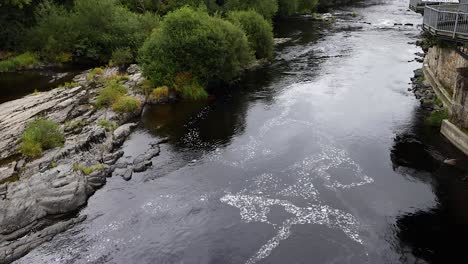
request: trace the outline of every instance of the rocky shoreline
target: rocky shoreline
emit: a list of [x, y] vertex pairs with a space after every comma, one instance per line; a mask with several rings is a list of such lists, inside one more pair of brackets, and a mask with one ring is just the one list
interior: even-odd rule
[[[0, 263], [9, 263], [23, 256], [42, 243], [53, 238], [57, 234], [84, 220], [84, 216], [77, 217], [77, 212], [86, 204], [88, 199], [94, 192], [105, 184], [107, 177], [120, 176], [127, 180], [131, 179], [133, 172], [143, 172], [152, 165], [151, 160], [160, 154], [159, 144], [164, 141], [152, 143], [148, 151], [129, 162], [121, 148], [126, 139], [137, 125], [133, 120], [137, 120], [142, 112], [118, 114], [109, 109], [99, 109], [94, 106], [96, 98], [103, 85], [98, 78], [109, 78], [119, 73], [117, 68], [107, 68], [103, 73], [90, 78], [88, 70], [74, 77], [75, 86], [70, 88], [57, 88], [47, 92], [30, 95], [20, 99], [0, 104], [0, 134], [2, 138], [0, 147]], [[42, 157], [32, 160], [27, 159], [18, 154], [19, 141], [26, 124], [38, 117], [42, 117], [53, 120], [61, 125], [66, 134], [64, 147], [47, 150]], [[139, 89], [144, 80], [137, 65], [132, 65], [126, 71], [126, 78], [121, 81], [132, 96], [137, 97], [143, 107], [147, 102]], [[102, 126], [102, 120], [113, 124], [116, 129]], [[87, 168], [86, 172], [78, 168]]]

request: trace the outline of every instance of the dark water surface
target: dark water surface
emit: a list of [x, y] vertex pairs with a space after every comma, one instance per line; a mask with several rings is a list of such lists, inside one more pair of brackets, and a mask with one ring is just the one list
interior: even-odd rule
[[415, 27], [397, 27], [393, 23], [421, 23], [422, 17], [407, 10], [407, 0], [350, 8], [360, 16], [353, 21], [338, 19], [334, 30], [306, 20], [283, 21], [276, 29], [278, 37], [291, 37], [292, 41], [279, 47], [274, 65], [246, 74], [236, 88], [213, 101], [201, 103], [179, 103], [146, 109], [141, 127], [125, 144], [126, 156], [145, 152], [150, 143], [167, 136], [169, 140], [149, 171], [135, 175], [129, 183], [115, 176], [90, 199], [88, 206], [79, 213], [88, 216], [87, 220], [36, 249], [17, 263], [234, 263], [315, 263], [462, 263], [468, 248], [468, 187], [465, 169], [445, 166], [441, 161], [447, 158], [459, 158], [459, 164], [468, 164], [466, 159], [440, 136], [437, 130], [426, 129], [421, 125], [424, 113], [419, 109], [419, 103], [407, 89], [414, 70], [422, 65], [412, 60], [420, 49], [412, 44], [420, 31]]
[[79, 68], [64, 68], [60, 69], [40, 70], [35, 70], [19, 72], [14, 72], [0, 73], [0, 103], [1, 103], [17, 99], [34, 92], [41, 92], [50, 90], [57, 87], [66, 82], [70, 82], [77, 73], [83, 69]]

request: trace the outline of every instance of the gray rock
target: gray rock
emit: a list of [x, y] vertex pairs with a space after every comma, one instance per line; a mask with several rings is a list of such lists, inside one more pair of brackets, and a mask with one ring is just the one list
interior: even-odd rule
[[122, 176], [122, 178], [126, 181], [127, 181], [131, 180], [133, 172], [133, 170], [134, 169], [130, 168], [129, 169], [128, 168]]
[[136, 172], [143, 172], [147, 170], [148, 168], [152, 166], [152, 161], [146, 161], [139, 163], [133, 166], [133, 171]]

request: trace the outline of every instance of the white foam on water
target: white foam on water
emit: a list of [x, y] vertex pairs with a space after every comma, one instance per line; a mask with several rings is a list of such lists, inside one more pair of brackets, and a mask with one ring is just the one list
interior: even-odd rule
[[341, 230], [351, 239], [362, 244], [362, 241], [359, 236], [359, 223], [351, 214], [332, 208], [326, 205], [310, 205], [306, 207], [299, 207], [286, 200], [276, 199], [253, 195], [239, 195], [227, 194], [221, 198], [221, 201], [232, 206], [240, 209], [241, 219], [247, 223], [253, 222], [270, 223], [266, 217], [270, 211], [271, 206], [276, 205], [282, 206], [288, 212], [294, 216], [286, 220], [276, 228], [277, 234], [272, 238], [258, 250], [256, 254], [249, 259], [245, 264], [253, 264], [269, 256], [273, 249], [279, 246], [281, 241], [287, 239], [291, 234], [291, 228], [293, 225], [314, 224], [324, 225], [330, 228], [337, 228]]

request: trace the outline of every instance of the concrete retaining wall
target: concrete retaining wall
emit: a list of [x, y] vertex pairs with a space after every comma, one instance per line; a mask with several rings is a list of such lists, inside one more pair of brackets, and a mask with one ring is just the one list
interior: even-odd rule
[[453, 144], [467, 155], [468, 155], [468, 135], [456, 126], [449, 121], [445, 119], [442, 123], [441, 129], [441, 133]]

